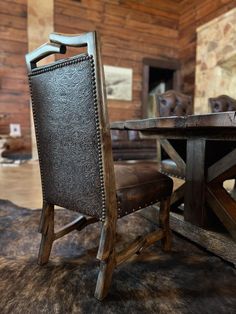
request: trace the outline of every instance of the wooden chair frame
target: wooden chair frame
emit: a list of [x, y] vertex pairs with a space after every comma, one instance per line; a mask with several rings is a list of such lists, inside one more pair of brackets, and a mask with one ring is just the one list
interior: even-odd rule
[[[29, 73], [36, 67], [36, 63], [47, 56], [56, 53], [66, 53], [66, 46], [81, 47], [87, 47], [88, 54], [93, 56], [95, 64], [96, 87], [99, 92], [97, 93], [99, 108], [100, 123], [101, 139], [103, 144], [102, 159], [102, 164], [104, 173], [105, 199], [105, 210], [101, 219], [102, 225], [101, 234], [97, 256], [100, 261], [100, 268], [95, 293], [97, 299], [102, 300], [107, 294], [111, 281], [114, 268], [131, 257], [134, 253], [140, 253], [142, 249], [154, 243], [159, 240], [162, 240], [162, 245], [164, 250], [170, 250], [171, 244], [171, 232], [169, 226], [169, 214], [170, 196], [161, 201], [160, 210], [160, 223], [161, 229], [151, 233], [144, 237], [140, 237], [119, 253], [115, 251], [117, 217], [117, 205], [114, 169], [112, 154], [110, 132], [106, 102], [106, 97], [104, 91], [104, 81], [103, 68], [101, 64], [99, 46], [96, 31], [82, 35], [65, 35], [54, 33], [49, 36], [50, 42], [40, 47], [36, 50], [26, 55], [26, 61]], [[86, 226], [99, 220], [93, 217], [89, 218], [82, 216], [55, 233], [54, 226], [54, 204], [50, 204], [44, 199], [39, 230], [42, 234], [42, 239], [39, 252], [38, 263], [42, 265], [48, 262], [53, 242], [73, 230], [81, 230]]]

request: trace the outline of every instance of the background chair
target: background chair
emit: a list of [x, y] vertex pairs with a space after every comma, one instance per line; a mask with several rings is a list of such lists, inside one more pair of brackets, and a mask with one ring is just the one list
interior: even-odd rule
[[[185, 171], [186, 149], [186, 141], [180, 140], [175, 140], [161, 139], [157, 141], [158, 156], [160, 168], [161, 172], [169, 176], [179, 178], [185, 180]], [[191, 115], [193, 108], [192, 97], [190, 96], [174, 90], [169, 90], [161, 94], [156, 94], [157, 112], [157, 116], [163, 117], [174, 116], [180, 116]], [[177, 188], [172, 196], [171, 203], [172, 206], [177, 206], [182, 203], [184, 195], [184, 184]]]
[[[101, 263], [95, 292], [95, 296], [101, 300], [106, 296], [109, 288], [114, 268], [121, 263], [151, 244], [162, 239], [163, 249], [168, 250], [171, 244], [169, 224], [169, 204], [173, 183], [171, 179], [157, 171], [154, 165], [135, 165], [113, 164], [110, 132], [104, 88], [103, 69], [100, 58], [99, 43], [95, 31], [82, 35], [65, 36], [55, 33], [50, 35], [50, 42], [25, 56], [29, 74], [29, 79], [41, 174], [43, 195], [43, 206], [40, 227], [42, 237], [38, 261], [40, 265], [48, 262], [53, 242], [74, 229], [80, 230], [87, 225], [97, 221], [101, 222], [101, 236], [97, 256]], [[132, 213], [160, 200], [160, 229], [137, 239], [129, 246], [118, 253], [115, 248], [117, 219]], [[75, 221], [56, 232], [54, 228], [54, 205], [77, 211], [86, 216], [81, 216]], [[66, 52], [66, 46], [87, 47], [87, 53], [83, 53], [76, 56], [60, 60], [48, 65], [37, 67], [37, 62], [50, 54]]]
[[157, 94], [157, 115], [161, 117], [174, 116], [181, 116], [190, 115], [193, 113], [193, 109], [192, 96], [184, 94], [180, 92], [173, 90], [169, 90], [161, 94]]
[[[210, 108], [212, 113], [216, 113], [228, 111], [236, 111], [236, 99], [233, 98], [227, 95], [218, 95], [220, 96], [209, 98], [208, 100], [208, 104]], [[230, 151], [234, 149], [233, 145], [232, 144], [232, 148], [230, 144], [226, 146], [225, 143], [220, 142], [218, 146], [218, 151], [214, 151], [214, 156], [211, 157], [213, 158], [215, 162], [216, 160], [221, 158], [223, 154], [229, 153]], [[231, 195], [234, 198], [236, 198], [236, 180], [234, 176], [229, 176], [228, 180], [229, 179], [235, 179], [234, 186], [232, 190]]]
[[236, 111], [236, 99], [233, 99], [232, 97], [225, 95], [220, 95], [214, 98], [213, 97], [208, 99], [208, 103], [211, 109], [212, 114], [213, 113], [229, 111]]

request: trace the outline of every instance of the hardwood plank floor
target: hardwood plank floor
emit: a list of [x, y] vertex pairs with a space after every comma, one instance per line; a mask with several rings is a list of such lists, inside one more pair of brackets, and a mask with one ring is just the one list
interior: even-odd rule
[[33, 161], [17, 166], [0, 166], [0, 199], [4, 199], [9, 200], [18, 205], [23, 207], [35, 209], [36, 208], [41, 208], [42, 204], [41, 187], [40, 175], [38, 161]]

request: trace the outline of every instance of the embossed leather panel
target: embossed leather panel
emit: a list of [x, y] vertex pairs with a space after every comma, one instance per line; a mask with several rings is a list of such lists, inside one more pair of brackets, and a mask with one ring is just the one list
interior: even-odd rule
[[93, 67], [91, 57], [87, 56], [81, 57], [82, 56], [57, 62], [51, 66], [47, 66], [43, 69], [39, 68], [33, 71], [29, 76], [32, 96], [34, 117], [39, 155], [44, 199], [49, 203], [54, 204], [86, 214], [95, 217], [100, 218], [102, 211], [102, 198], [101, 193], [102, 185], [101, 181], [102, 171], [99, 167], [99, 150], [100, 146], [98, 138], [100, 134], [97, 130], [98, 118], [96, 108], [96, 99], [94, 94], [94, 80]]

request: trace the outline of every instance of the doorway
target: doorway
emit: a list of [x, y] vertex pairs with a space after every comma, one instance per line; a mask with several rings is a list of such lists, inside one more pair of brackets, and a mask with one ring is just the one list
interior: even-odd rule
[[142, 99], [142, 117], [145, 118], [152, 117], [156, 116], [156, 108], [155, 95], [158, 93], [162, 93], [170, 89], [174, 89], [175, 90], [180, 91], [180, 62], [177, 60], [166, 60], [143, 58], [143, 76]]

